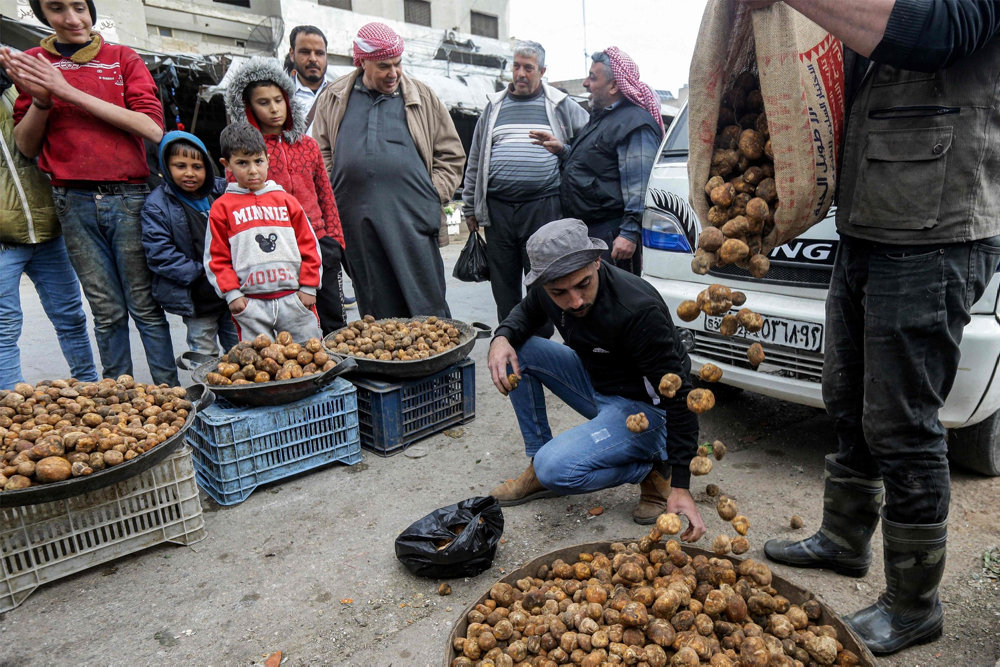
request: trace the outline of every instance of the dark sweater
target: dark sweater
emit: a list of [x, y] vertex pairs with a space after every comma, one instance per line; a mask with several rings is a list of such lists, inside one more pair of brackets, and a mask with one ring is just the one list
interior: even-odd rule
[[1000, 4], [994, 0], [896, 0], [882, 40], [870, 55], [873, 61], [912, 71], [932, 72], [946, 67], [981, 48], [1000, 31]]
[[[668, 460], [672, 468], [672, 486], [688, 489], [690, 477], [688, 465], [696, 452], [699, 427], [697, 416], [686, 408], [686, 397], [692, 387], [690, 380], [690, 360], [678, 336], [667, 306], [657, 291], [641, 278], [603, 263], [599, 269], [598, 290], [594, 305], [583, 318], [564, 314], [549, 297], [541, 285], [535, 285], [496, 330], [496, 335], [505, 337], [517, 349], [548, 319], [554, 323], [566, 344], [578, 354], [597, 392], [607, 395], [616, 395], [654, 405], [666, 411]], [[673, 399], [666, 399], [657, 393], [660, 378], [667, 373], [676, 373], [685, 383]]]

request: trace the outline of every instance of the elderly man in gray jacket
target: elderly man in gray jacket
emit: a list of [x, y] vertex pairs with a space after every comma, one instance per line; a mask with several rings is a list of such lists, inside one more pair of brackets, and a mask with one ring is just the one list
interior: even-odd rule
[[533, 130], [547, 130], [566, 143], [589, 121], [589, 114], [566, 94], [542, 82], [545, 71], [545, 51], [540, 43], [522, 40], [514, 47], [513, 82], [490, 99], [476, 126], [468, 158], [463, 191], [463, 213], [471, 233], [482, 227], [485, 231], [490, 280], [498, 314], [498, 321], [503, 321], [522, 297], [521, 278], [530, 268], [525, 248], [527, 240], [542, 225], [561, 218], [559, 158], [531, 141], [528, 133]]

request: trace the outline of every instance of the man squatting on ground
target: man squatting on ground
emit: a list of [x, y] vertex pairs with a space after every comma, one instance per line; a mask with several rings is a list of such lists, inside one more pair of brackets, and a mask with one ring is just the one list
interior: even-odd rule
[[[532, 269], [525, 279], [527, 295], [498, 327], [489, 352], [489, 366], [493, 382], [504, 395], [509, 394], [531, 463], [517, 479], [507, 481], [490, 492], [505, 506], [560, 494], [582, 494], [627, 483], [640, 483], [640, 502], [633, 512], [635, 522], [649, 525], [664, 511], [686, 515], [690, 524], [681, 539], [696, 542], [706, 529], [688, 489], [690, 477], [688, 466], [696, 451], [699, 428], [698, 417], [686, 408], [686, 397], [691, 389], [689, 358], [673, 324], [668, 307], [654, 288], [637, 276], [600, 261], [607, 243], [588, 236], [586, 224], [576, 219], [562, 219], [543, 226], [528, 240], [527, 249]], [[590, 420], [553, 438], [546, 414], [543, 386]], [[661, 376], [669, 372], [682, 377], [684, 384], [673, 399], [665, 399], [656, 392]], [[547, 320], [553, 322], [566, 344], [531, 335]], [[635, 434], [626, 428], [627, 416], [644, 411], [650, 428]], [[512, 387], [507, 377], [511, 371], [521, 379], [517, 388]]]
[[530, 136], [562, 160], [560, 195], [563, 214], [581, 219], [587, 224], [590, 235], [601, 239], [610, 247], [603, 259], [640, 276], [642, 264], [641, 222], [648, 179], [657, 155], [663, 134], [663, 125], [658, 98], [653, 90], [639, 79], [639, 71], [633, 60], [616, 46], [592, 55], [593, 64], [583, 84], [590, 92], [591, 115], [588, 123], [568, 145], [550, 132], [534, 130]]
[[[493, 296], [497, 306], [498, 322], [502, 322], [522, 298], [522, 278], [530, 268], [525, 248], [527, 239], [544, 224], [562, 218], [559, 192], [560, 180], [559, 158], [531, 140], [530, 131], [537, 130], [551, 133], [560, 141], [570, 141], [588, 122], [588, 113], [565, 93], [544, 83], [545, 50], [538, 42], [521, 41], [514, 48], [511, 85], [491, 97], [476, 125], [469, 152], [463, 190], [463, 213], [470, 232], [483, 228], [486, 241], [486, 253]], [[548, 337], [553, 332], [550, 324], [539, 334]]]
[[[786, 0], [788, 4], [844, 41], [847, 115], [836, 220], [841, 239], [826, 303], [827, 334], [822, 393], [838, 434], [839, 450], [826, 458], [823, 523], [817, 534], [800, 541], [769, 540], [763, 549], [770, 559], [796, 567], [825, 567], [850, 576], [864, 576], [871, 561], [870, 541], [881, 516], [886, 589], [874, 604], [845, 618], [874, 654], [884, 654], [939, 637], [944, 615], [937, 588], [944, 572], [950, 488], [946, 432], [937, 416], [958, 371], [961, 338], [973, 303], [980, 298], [1000, 259], [1000, 109], [1000, 4], [990, 0]], [[773, 3], [748, 1], [752, 8]]]

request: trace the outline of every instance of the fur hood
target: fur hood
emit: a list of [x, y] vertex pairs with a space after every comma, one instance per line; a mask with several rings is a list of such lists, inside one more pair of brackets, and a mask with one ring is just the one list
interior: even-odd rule
[[293, 79], [285, 73], [277, 59], [259, 56], [255, 56], [233, 71], [224, 96], [226, 109], [231, 122], [245, 119], [259, 129], [259, 124], [246, 107], [243, 100], [243, 92], [250, 84], [261, 81], [272, 81], [283, 91], [290, 112], [281, 136], [288, 142], [295, 143], [305, 134], [307, 127], [306, 118], [307, 110], [294, 97], [296, 85]]

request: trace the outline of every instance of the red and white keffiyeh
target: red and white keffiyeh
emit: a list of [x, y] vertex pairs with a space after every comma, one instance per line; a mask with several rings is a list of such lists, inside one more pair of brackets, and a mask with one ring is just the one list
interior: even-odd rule
[[641, 82], [638, 67], [628, 54], [622, 51], [618, 47], [612, 46], [604, 50], [610, 61], [612, 72], [618, 88], [628, 100], [648, 111], [655, 119], [663, 136], [664, 128], [660, 108], [659, 98], [649, 85]]
[[404, 41], [391, 27], [379, 22], [371, 22], [360, 28], [353, 44], [353, 62], [356, 67], [360, 67], [363, 60], [372, 60], [376, 61], [393, 59], [402, 55], [404, 48]]

